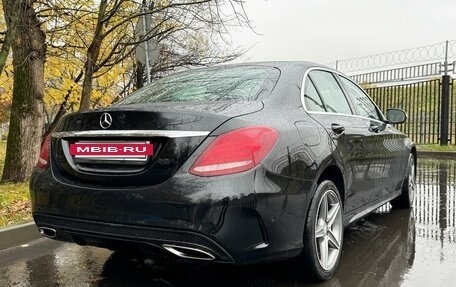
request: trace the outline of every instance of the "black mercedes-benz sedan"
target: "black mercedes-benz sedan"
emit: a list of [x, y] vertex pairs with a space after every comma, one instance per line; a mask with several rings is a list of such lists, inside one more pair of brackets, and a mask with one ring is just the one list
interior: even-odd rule
[[113, 250], [137, 248], [163, 260], [183, 259], [245, 264], [273, 261], [296, 257], [308, 274], [319, 280], [326, 280], [335, 272], [341, 255], [344, 227], [390, 201], [395, 206], [409, 208], [413, 203], [415, 186], [416, 150], [413, 142], [392, 125], [406, 121], [406, 113], [399, 109], [388, 109], [385, 117], [375, 104], [359, 86], [339, 72], [309, 62], [264, 62], [221, 66], [180, 72], [157, 80], [108, 108], [69, 114], [62, 118], [56, 128], [43, 142], [41, 153], [30, 183], [34, 220], [43, 235], [54, 239], [109, 248]]

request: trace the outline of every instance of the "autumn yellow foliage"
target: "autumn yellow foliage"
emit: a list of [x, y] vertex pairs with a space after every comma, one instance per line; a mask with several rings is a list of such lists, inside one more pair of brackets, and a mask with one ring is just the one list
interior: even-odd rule
[[[93, 30], [96, 24], [96, 5], [95, 1], [68, 0], [60, 2], [62, 6], [79, 8], [70, 14], [58, 14], [59, 3], [55, 4], [54, 11], [46, 12], [50, 20], [43, 22], [42, 28], [46, 33], [46, 40], [48, 44], [45, 66], [45, 85], [44, 100], [49, 121], [54, 116], [67, 94], [70, 94], [66, 107], [70, 111], [78, 110], [81, 92], [82, 79], [80, 75], [84, 69], [85, 57], [88, 46], [93, 35]], [[108, 105], [117, 97], [123, 86], [124, 74], [131, 67], [130, 60], [126, 59], [119, 65], [114, 65], [106, 69], [102, 69], [94, 76], [91, 108], [95, 108]], [[4, 107], [9, 107], [12, 98], [13, 76], [13, 69], [11, 61], [12, 55], [10, 51], [9, 60], [3, 72], [0, 76], [0, 112], [5, 114], [7, 109], [1, 110]], [[0, 31], [6, 31], [6, 26], [3, 11], [0, 4]], [[111, 42], [109, 38], [102, 45], [101, 55], [109, 50]], [[0, 117], [3, 122], [8, 120]], [[58, 19], [58, 21], [51, 20]]]

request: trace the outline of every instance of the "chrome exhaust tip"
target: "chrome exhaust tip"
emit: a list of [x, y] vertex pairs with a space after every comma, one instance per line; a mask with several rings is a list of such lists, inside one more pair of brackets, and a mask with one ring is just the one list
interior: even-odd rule
[[188, 259], [203, 260], [210, 261], [215, 260], [215, 256], [208, 252], [200, 249], [191, 247], [183, 246], [171, 245], [167, 244], [163, 244], [162, 247], [166, 250], [175, 255], [182, 258]]
[[39, 227], [39, 230], [40, 234], [44, 236], [52, 239], [56, 237], [57, 233], [57, 231], [55, 229], [47, 227]]

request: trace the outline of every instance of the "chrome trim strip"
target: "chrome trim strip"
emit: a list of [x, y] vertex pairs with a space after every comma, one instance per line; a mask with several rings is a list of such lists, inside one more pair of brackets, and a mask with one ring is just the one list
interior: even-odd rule
[[[170, 252], [179, 257], [183, 258], [201, 260], [206, 260], [210, 261], [215, 259], [215, 256], [211, 254], [210, 253], [200, 249], [183, 246], [171, 245], [167, 244], [163, 244], [162, 247], [166, 250]], [[197, 257], [185, 255], [185, 253], [178, 250], [178, 249], [189, 250], [193, 251], [198, 252], [207, 256], [207, 258], [203, 257]]]
[[74, 162], [71, 155], [70, 156], [70, 151], [69, 144], [67, 140], [62, 140], [62, 147], [65, 158], [72, 169], [78, 171], [78, 168]]
[[[133, 173], [142, 171], [144, 169], [143, 165], [141, 168], [135, 169], [124, 170], [122, 169], [111, 170], [107, 169], [97, 169], [79, 166], [78, 164], [74, 162], [73, 158], [70, 154], [70, 150], [69, 143], [67, 140], [61, 140], [62, 144], [62, 147], [65, 158], [72, 169], [78, 172], [82, 172], [103, 173], [120, 174], [129, 173]], [[142, 164], [145, 161], [141, 161]], [[147, 157], [146, 161], [149, 158]]]
[[165, 137], [172, 138], [193, 137], [206, 136], [211, 133], [208, 131], [190, 131], [168, 130], [91, 130], [89, 131], [81, 131], [59, 132], [52, 133], [52, 137], [58, 138], [71, 137]]
[[[381, 112], [377, 105], [376, 104], [364, 90], [358, 84], [354, 82], [349, 78], [338, 71], [322, 67], [314, 67], [308, 68], [304, 74], [301, 86], [301, 102], [302, 106], [304, 109], [308, 114], [314, 114], [335, 115], [351, 117], [366, 119], [373, 121], [375, 121], [381, 123], [386, 123], [382, 121], [358, 115], [343, 114], [339, 113], [323, 112], [308, 111], [306, 107], [304, 97], [305, 85], [305, 81], [308, 75], [311, 71], [318, 70], [334, 73], [349, 80], [357, 86], [365, 93], [380, 112]], [[384, 117], [383, 113], [382, 116]]]

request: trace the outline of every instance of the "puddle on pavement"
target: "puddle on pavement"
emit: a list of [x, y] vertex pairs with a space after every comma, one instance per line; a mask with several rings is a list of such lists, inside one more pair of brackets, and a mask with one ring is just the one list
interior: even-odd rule
[[[420, 160], [418, 165], [416, 202], [413, 211], [393, 209], [387, 204], [345, 231], [343, 253], [339, 268], [334, 277], [329, 281], [317, 286], [445, 286], [456, 281], [456, 167], [455, 161]], [[113, 253], [107, 250], [70, 244], [63, 244], [43, 256], [14, 262], [8, 267], [0, 271], [0, 286], [310, 286], [305, 280], [300, 279], [295, 262], [291, 261], [245, 267], [241, 268], [223, 265], [199, 265], [189, 264], [178, 266], [169, 266], [159, 269], [147, 264], [127, 260], [118, 253]]]

